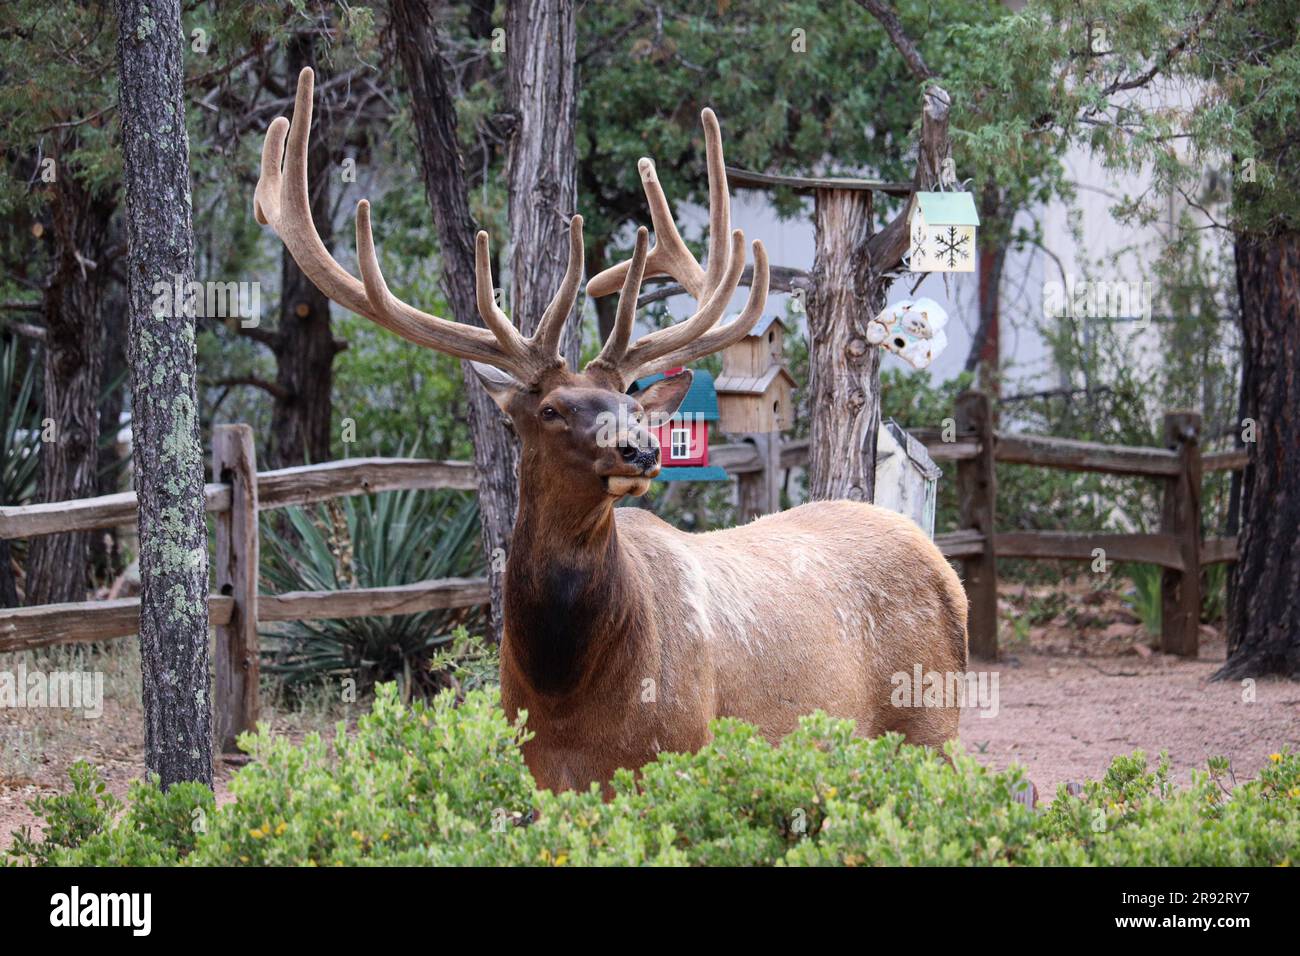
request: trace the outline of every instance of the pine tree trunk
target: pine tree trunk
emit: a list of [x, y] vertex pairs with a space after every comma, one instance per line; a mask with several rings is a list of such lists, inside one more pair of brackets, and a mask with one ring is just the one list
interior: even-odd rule
[[160, 775], [163, 787], [187, 779], [212, 784], [212, 745], [207, 605], [208, 555], [203, 493], [204, 473], [197, 409], [194, 311], [166, 303], [156, 308], [154, 285], [191, 282], [194, 270], [189, 159], [183, 95], [184, 73], [179, 0], [118, 0], [118, 54], [127, 218], [135, 482], [139, 505], [141, 595], [140, 636], [147, 767]]
[[1272, 674], [1300, 677], [1300, 389], [1300, 233], [1292, 231], [1265, 237], [1238, 236], [1235, 249], [1243, 344], [1242, 418], [1255, 422], [1256, 442], [1241, 481], [1239, 552], [1228, 615], [1228, 660], [1216, 676], [1223, 678], [1255, 677]]
[[880, 352], [865, 339], [867, 323], [885, 306], [885, 284], [874, 276], [862, 251], [871, 229], [872, 205], [869, 191], [823, 190], [816, 191], [816, 247], [813, 291], [807, 304], [810, 351], [809, 408], [815, 412], [811, 416], [809, 450], [809, 493], [812, 500], [846, 499], [869, 502], [873, 500], [877, 430], [880, 422], [879, 370]]
[[[97, 490], [98, 409], [101, 374], [101, 302], [106, 285], [105, 249], [113, 203], [92, 196], [70, 170], [58, 167], [51, 198], [53, 232], [57, 250], [56, 269], [42, 300], [46, 334], [44, 345], [44, 417], [49, 435], [41, 446], [39, 500], [49, 502], [96, 496]], [[85, 601], [90, 537], [86, 531], [38, 537], [30, 545], [25, 591], [28, 605]]]
[[[442, 263], [441, 282], [454, 319], [463, 324], [482, 326], [476, 305], [474, 282], [474, 237], [477, 227], [469, 209], [468, 194], [457, 136], [455, 108], [445, 78], [446, 67], [428, 4], [422, 0], [393, 0], [392, 13], [398, 53], [407, 81], [423, 179], [440, 244]], [[483, 552], [488, 555], [493, 637], [499, 641], [504, 610], [502, 560], [510, 539], [517, 505], [517, 442], [501, 411], [489, 397], [467, 362], [461, 365], [468, 400], [469, 424], [474, 447]]]
[[[277, 392], [274, 397], [268, 452], [269, 468], [280, 468], [331, 459], [332, 389], [332, 364], [338, 349], [332, 335], [329, 299], [308, 280], [285, 248], [281, 258], [281, 292], [278, 329], [273, 346], [277, 364]], [[308, 177], [312, 218], [324, 245], [332, 247], [332, 183], [337, 172], [333, 166], [328, 127], [329, 111], [319, 106], [314, 112], [313, 147], [308, 154]], [[315, 65], [312, 35], [298, 33], [286, 45], [290, 89], [302, 68]]]
[[[532, 333], [565, 274], [568, 255], [568, 221], [576, 211], [576, 31], [573, 0], [536, 0], [508, 4], [506, 25], [508, 78], [508, 101], [516, 119], [508, 157], [509, 213], [511, 232], [511, 315], [526, 336]], [[579, 320], [570, 318], [561, 340], [561, 351], [572, 369], [577, 366], [581, 327]]]

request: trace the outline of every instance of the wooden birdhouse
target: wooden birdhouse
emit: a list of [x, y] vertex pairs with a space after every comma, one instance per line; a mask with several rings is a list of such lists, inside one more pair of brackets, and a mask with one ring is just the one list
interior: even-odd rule
[[912, 203], [909, 220], [910, 246], [909, 268], [916, 272], [973, 272], [975, 267], [976, 228], [979, 220], [972, 194], [968, 192], [917, 192]]
[[732, 433], [760, 433], [780, 431], [791, 427], [793, 418], [793, 394], [796, 382], [783, 364], [783, 340], [786, 329], [783, 322], [774, 315], [760, 320], [746, 337], [722, 352], [723, 370], [715, 384], [722, 431]]

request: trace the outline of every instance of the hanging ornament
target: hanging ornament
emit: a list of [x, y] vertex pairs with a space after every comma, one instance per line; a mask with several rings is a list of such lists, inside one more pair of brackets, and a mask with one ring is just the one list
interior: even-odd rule
[[868, 323], [866, 335], [869, 342], [895, 354], [914, 368], [926, 369], [947, 346], [946, 334], [943, 330], [949, 320], [946, 311], [932, 299], [922, 298], [914, 301], [902, 301], [891, 304]]

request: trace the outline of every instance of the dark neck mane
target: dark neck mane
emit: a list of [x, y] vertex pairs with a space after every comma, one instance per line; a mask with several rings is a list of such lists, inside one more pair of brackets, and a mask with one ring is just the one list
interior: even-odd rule
[[526, 463], [521, 461], [520, 508], [511, 543], [505, 586], [505, 611], [511, 654], [534, 691], [548, 696], [565, 697], [590, 678], [607, 673], [628, 661], [628, 652], [635, 647], [635, 631], [644, 625], [644, 604], [630, 577], [620, 548], [611, 499], [585, 506], [567, 495], [548, 496], [540, 491], [540, 482], [529, 482]]

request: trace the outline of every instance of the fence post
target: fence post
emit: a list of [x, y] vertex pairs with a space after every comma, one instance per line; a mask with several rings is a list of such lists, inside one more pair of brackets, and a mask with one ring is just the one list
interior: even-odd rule
[[257, 605], [259, 552], [257, 474], [252, 428], [246, 424], [234, 424], [213, 426], [213, 481], [232, 485], [231, 509], [215, 514], [216, 553], [215, 580], [217, 593], [233, 598], [233, 609], [229, 624], [216, 626], [215, 670], [213, 712], [217, 746], [226, 754], [237, 751], [236, 735], [255, 728], [259, 710], [259, 643], [257, 629]]
[[990, 401], [986, 395], [976, 392], [965, 392], [958, 396], [956, 404], [956, 424], [959, 435], [976, 437], [980, 446], [976, 458], [958, 460], [957, 475], [961, 527], [978, 530], [984, 537], [981, 553], [962, 559], [963, 577], [968, 600], [968, 640], [970, 655], [990, 660], [998, 656], [997, 579], [994, 537], [996, 494], [994, 466], [994, 432]]
[[1161, 651], [1194, 658], [1198, 655], [1201, 600], [1200, 554], [1201, 538], [1201, 494], [1202, 464], [1199, 443], [1201, 416], [1194, 412], [1170, 412], [1164, 416], [1164, 439], [1166, 447], [1179, 454], [1180, 474], [1164, 479], [1161, 532], [1176, 536], [1183, 565], [1183, 570], [1164, 569], [1162, 576], [1162, 606]]
[[738, 523], [744, 523], [764, 515], [780, 512], [780, 489], [781, 437], [779, 433], [755, 433], [746, 436], [746, 441], [754, 446], [757, 459], [762, 466], [760, 471], [743, 473], [737, 476], [738, 506]]

